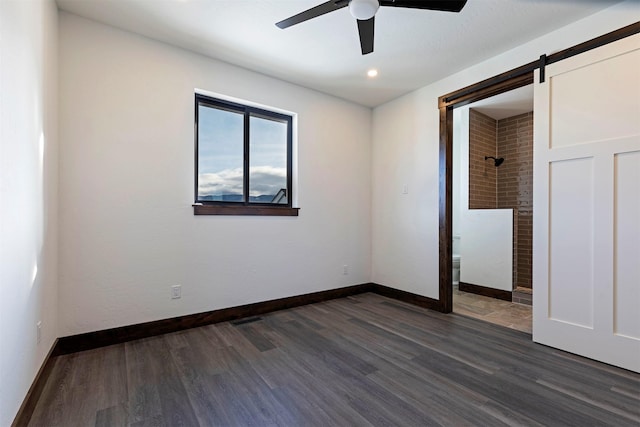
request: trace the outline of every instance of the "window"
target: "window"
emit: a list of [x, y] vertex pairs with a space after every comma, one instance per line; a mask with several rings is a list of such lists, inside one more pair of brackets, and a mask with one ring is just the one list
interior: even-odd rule
[[274, 215], [297, 216], [298, 208], [292, 208], [291, 200], [292, 180], [292, 117], [288, 115], [196, 94], [195, 101], [195, 136], [196, 156], [194, 213], [207, 215]]

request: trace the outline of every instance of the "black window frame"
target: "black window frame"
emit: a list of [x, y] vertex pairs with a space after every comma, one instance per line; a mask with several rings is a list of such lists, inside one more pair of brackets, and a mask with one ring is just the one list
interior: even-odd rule
[[[286, 114], [196, 93], [195, 97], [194, 134], [195, 145], [194, 184], [194, 215], [252, 215], [297, 216], [299, 209], [292, 207], [293, 193], [293, 116]], [[199, 106], [202, 106], [243, 114], [244, 123], [243, 142], [243, 201], [221, 201], [199, 200], [198, 188], [199, 174], [199, 151], [198, 147], [199, 129]], [[250, 202], [249, 191], [250, 157], [250, 121], [251, 117], [287, 123], [287, 187], [286, 191], [287, 203], [281, 204]]]

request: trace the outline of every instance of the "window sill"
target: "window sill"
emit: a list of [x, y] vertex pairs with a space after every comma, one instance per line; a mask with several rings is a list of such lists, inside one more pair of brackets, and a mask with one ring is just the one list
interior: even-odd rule
[[206, 205], [194, 204], [193, 207], [194, 215], [226, 215], [249, 216], [298, 216], [299, 208], [295, 208], [276, 206], [234, 206], [212, 205]]

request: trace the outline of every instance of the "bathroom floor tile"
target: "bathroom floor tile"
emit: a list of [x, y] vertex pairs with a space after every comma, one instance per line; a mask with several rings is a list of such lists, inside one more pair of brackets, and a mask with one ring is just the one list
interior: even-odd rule
[[[475, 306], [472, 304], [460, 302], [457, 305], [458, 308], [467, 312], [470, 312], [476, 315], [484, 316], [492, 314], [493, 312], [491, 309], [482, 307]], [[458, 310], [453, 310], [456, 311]]]
[[464, 292], [454, 288], [453, 295], [453, 312], [493, 323], [532, 334], [532, 306], [500, 300], [475, 294]]

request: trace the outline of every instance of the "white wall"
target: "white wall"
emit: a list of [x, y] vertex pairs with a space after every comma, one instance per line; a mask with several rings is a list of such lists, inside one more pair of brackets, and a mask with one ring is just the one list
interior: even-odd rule
[[[369, 282], [371, 265], [370, 172], [371, 110], [347, 102], [69, 14], [60, 13], [60, 147], [60, 335], [63, 336]], [[198, 88], [298, 113], [298, 197], [300, 217], [253, 217], [197, 216], [192, 215], [194, 151], [193, 128], [194, 89]], [[182, 284], [182, 299], [170, 300], [170, 285]], [[344, 264], [349, 265], [349, 275], [343, 275]]]
[[[399, 98], [375, 109], [373, 115], [372, 176], [372, 278], [374, 282], [438, 299], [438, 187], [439, 113], [437, 107], [438, 97], [534, 60], [544, 53], [549, 54], [633, 23], [640, 20], [640, 4], [632, 0], [614, 6], [449, 77]], [[409, 194], [401, 195], [401, 189], [406, 183], [410, 189]]]
[[513, 285], [513, 209], [472, 209], [463, 213], [462, 218], [460, 250], [460, 281], [464, 283], [482, 286], [512, 292]]
[[[466, 197], [464, 201], [468, 210], [468, 167], [465, 171], [462, 167], [462, 157], [463, 145], [465, 145], [466, 163], [468, 164], [468, 143], [469, 139], [468, 118], [468, 108], [461, 108], [454, 110], [453, 132], [452, 163], [453, 172], [452, 177], [452, 228], [453, 236], [459, 236], [461, 232], [461, 212], [463, 204], [462, 194], [463, 184], [462, 186], [463, 176], [466, 172]], [[464, 109], [465, 113], [465, 121], [462, 121], [462, 110]]]
[[463, 217], [469, 210], [469, 142], [470, 138], [469, 127], [469, 106], [464, 106], [459, 108], [454, 109], [453, 114], [453, 173], [452, 206], [453, 234], [461, 236]]
[[[57, 11], [54, 1], [27, 1], [1, 0], [0, 5], [0, 296], [0, 426], [10, 426], [40, 366], [57, 336], [57, 51]], [[37, 344], [36, 324], [42, 322], [41, 342]]]

